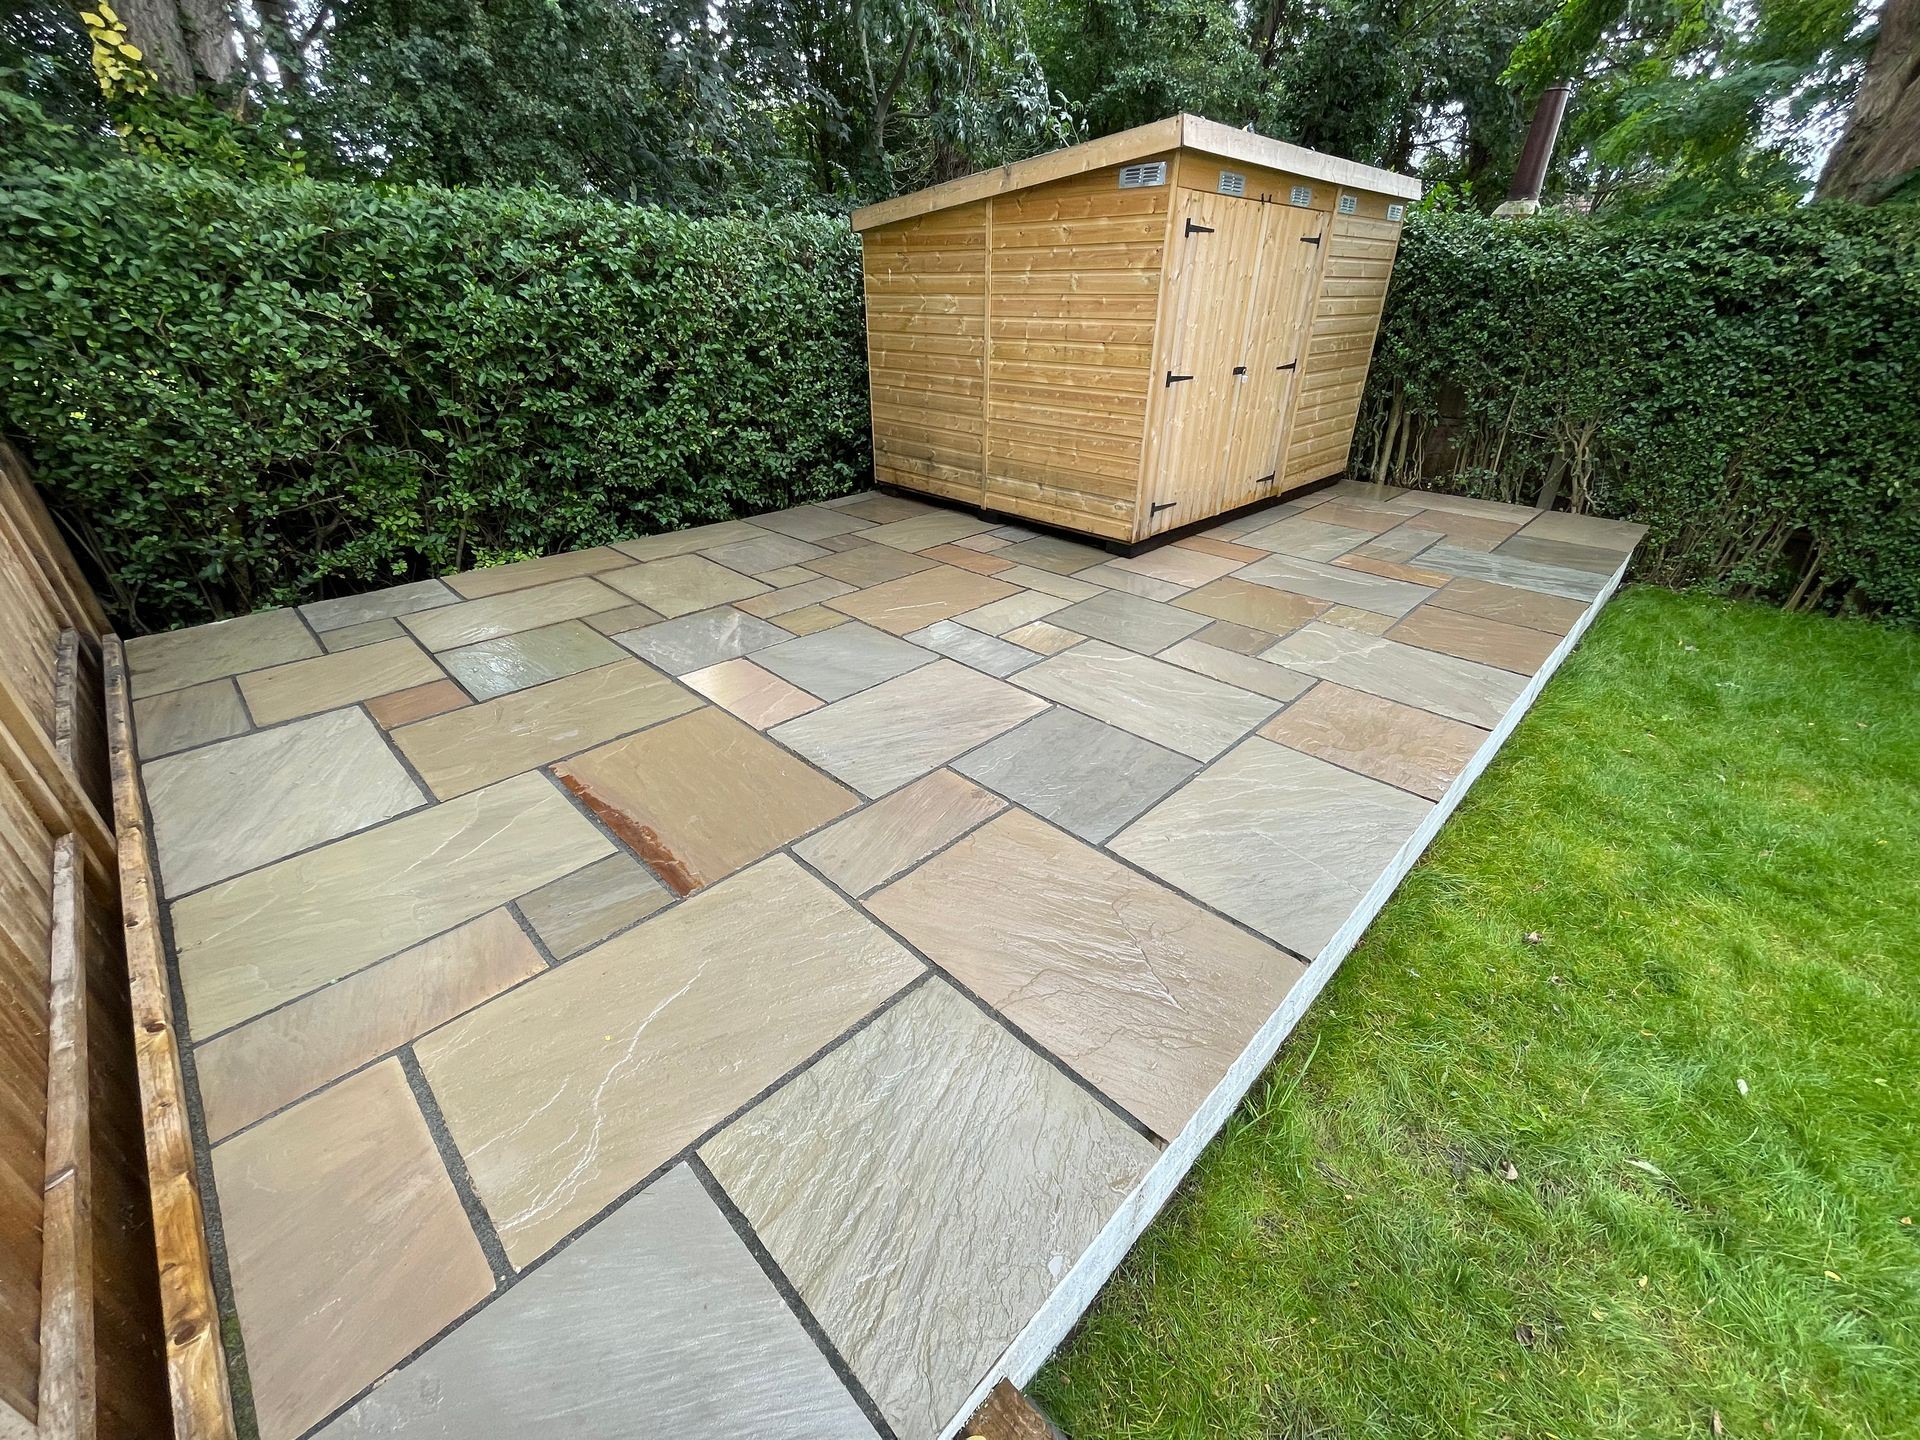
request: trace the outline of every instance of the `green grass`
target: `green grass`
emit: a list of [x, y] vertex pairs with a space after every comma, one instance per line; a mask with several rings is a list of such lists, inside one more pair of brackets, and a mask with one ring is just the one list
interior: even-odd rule
[[1920, 1436], [1920, 1050], [1920, 636], [1638, 589], [1609, 608], [1032, 1391], [1074, 1440], [1138, 1437], [1699, 1437]]

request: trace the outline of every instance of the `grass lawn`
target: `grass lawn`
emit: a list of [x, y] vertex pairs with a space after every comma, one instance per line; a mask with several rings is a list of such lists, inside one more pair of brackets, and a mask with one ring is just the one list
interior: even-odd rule
[[1132, 1437], [1432, 1437], [1920, 1436], [1920, 869], [1920, 637], [1651, 590], [1631, 590], [1610, 606], [1032, 1392], [1074, 1440]]

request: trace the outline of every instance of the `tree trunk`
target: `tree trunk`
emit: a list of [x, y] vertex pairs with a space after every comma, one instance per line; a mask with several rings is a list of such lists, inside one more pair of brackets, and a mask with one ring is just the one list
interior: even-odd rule
[[222, 85], [232, 79], [238, 65], [234, 24], [225, 0], [121, 0], [114, 8], [126, 27], [130, 41], [143, 52], [145, 64], [157, 78], [162, 89], [177, 95], [190, 95], [198, 89]]
[[1276, 62], [1278, 36], [1286, 9], [1286, 0], [1268, 0], [1259, 25], [1253, 38], [1253, 47], [1259, 55], [1261, 66], [1270, 70]]
[[1817, 199], [1845, 199], [1873, 205], [1920, 178], [1920, 0], [1886, 0], [1879, 22], [1877, 38], [1843, 137], [1828, 159], [1816, 190]]

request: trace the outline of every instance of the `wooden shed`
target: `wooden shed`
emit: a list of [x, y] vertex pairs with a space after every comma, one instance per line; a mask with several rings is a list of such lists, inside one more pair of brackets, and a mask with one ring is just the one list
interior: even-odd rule
[[1128, 545], [1282, 494], [1344, 470], [1406, 205], [1420, 194], [1418, 181], [1184, 114], [1179, 116], [862, 208], [851, 219], [862, 240], [876, 481]]

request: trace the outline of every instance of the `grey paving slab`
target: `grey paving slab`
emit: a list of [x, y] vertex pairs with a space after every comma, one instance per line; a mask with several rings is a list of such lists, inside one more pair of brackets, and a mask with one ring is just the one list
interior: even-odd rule
[[1622, 551], [1550, 538], [1528, 532], [1529, 526], [1496, 546], [1493, 554], [1609, 576], [1620, 567], [1625, 555]]
[[1122, 591], [1109, 591], [1048, 615], [1047, 623], [1123, 647], [1150, 654], [1176, 642], [1209, 624], [1206, 616]]
[[1106, 562], [1078, 572], [1075, 578], [1099, 584], [1113, 591], [1119, 591], [1155, 601], [1169, 601], [1186, 592], [1189, 587], [1155, 576], [1123, 568], [1111, 562]]
[[998, 636], [1040, 619], [1068, 606], [1069, 601], [1052, 595], [1028, 590], [1016, 593], [954, 617], [957, 622], [984, 633]]
[[765, 592], [771, 587], [697, 554], [683, 554], [646, 562], [602, 577], [608, 585], [669, 619]]
[[[1101, 592], [1102, 587], [1071, 575], [1065, 575], [1021, 563], [1014, 563], [1004, 570], [996, 572], [995, 578], [1026, 589], [1054, 596], [1070, 602], [1091, 598]], [[998, 557], [1006, 557], [1007, 549], [995, 552]]]
[[1472, 550], [1441, 543], [1423, 552], [1418, 559], [1422, 567], [1457, 576], [1478, 579], [1582, 601], [1592, 600], [1603, 590], [1610, 576], [1510, 555]]
[[550, 1263], [531, 1275], [319, 1432], [327, 1440], [406, 1436], [410, 1440], [476, 1440], [483, 1436], [566, 1436], [573, 1440], [627, 1440], [639, 1434], [679, 1440], [731, 1440], [751, 1436], [798, 1440], [855, 1440], [877, 1433], [690, 1169], [679, 1165], [617, 1209]]
[[581, 620], [571, 620], [439, 653], [439, 662], [476, 700], [484, 700], [625, 658], [625, 652], [611, 640]]
[[1323, 679], [1485, 728], [1496, 725], [1526, 686], [1527, 678], [1513, 672], [1321, 622], [1311, 623], [1263, 652], [1262, 659], [1319, 679]]
[[1040, 535], [1033, 538], [1020, 540], [995, 552], [997, 558], [1067, 576], [1103, 563], [1110, 558], [1108, 552], [1096, 546], [1051, 535]]
[[1271, 715], [1278, 705], [1273, 700], [1098, 640], [1090, 640], [1021, 672], [1014, 679], [1023, 687], [1192, 758], [1209, 761]]
[[1199, 762], [1084, 715], [1056, 706], [954, 762], [954, 769], [1087, 841], [1101, 843], [1199, 769]]
[[848, 893], [861, 897], [1006, 807], [1005, 801], [946, 769], [940, 769], [794, 844], [795, 852]]
[[1327, 523], [1309, 514], [1288, 517], [1238, 536], [1235, 543], [1315, 561], [1330, 561], [1373, 539], [1375, 531]]
[[300, 612], [315, 631], [325, 632], [336, 630], [379, 619], [391, 618], [457, 603], [463, 598], [438, 579], [428, 579], [359, 595], [347, 596], [310, 603], [300, 607]]
[[1336, 604], [1341, 604], [1394, 616], [1402, 616], [1433, 594], [1432, 588], [1285, 555], [1276, 554], [1242, 568], [1233, 578]]
[[[1030, 1318], [1154, 1160], [1156, 1147], [940, 980], [929, 981], [700, 1148], [705, 1159], [902, 1440], [931, 1440], [963, 1404], [976, 1381]], [[955, 1243], [961, 1237], [993, 1237], [990, 1243]]]
[[726, 544], [758, 538], [769, 532], [745, 521], [729, 520], [691, 528], [667, 531], [617, 543], [613, 548], [638, 560], [647, 561], [686, 554]]
[[641, 657], [669, 674], [682, 675], [791, 640], [791, 634], [775, 625], [726, 605], [620, 634], [614, 638]]
[[1181, 641], [1160, 652], [1158, 658], [1277, 701], [1289, 701], [1299, 697], [1314, 681], [1309, 677], [1233, 650], [1206, 643], [1196, 636]]
[[1244, 742], [1108, 843], [1114, 852], [1312, 961], [1332, 938], [1432, 807], [1423, 799], [1256, 736]]
[[783, 744], [875, 799], [995, 736], [1044, 708], [1044, 702], [1006, 683], [944, 658], [774, 728], [770, 733]]
[[871, 527], [871, 522], [826, 506], [804, 505], [754, 517], [753, 522], [761, 528], [807, 542], [815, 542], [848, 534]]
[[656, 877], [629, 854], [615, 853], [520, 897], [519, 909], [554, 956], [564, 961], [668, 904], [674, 897]]
[[953, 620], [943, 620], [905, 636], [909, 641], [987, 673], [1003, 678], [1041, 659], [1039, 654], [1008, 641], [981, 633]]
[[1646, 533], [1646, 526], [1633, 522], [1605, 519], [1591, 515], [1548, 511], [1535, 513], [1520, 533], [1530, 538], [1554, 540], [1597, 548], [1615, 550], [1623, 556], [1637, 546]]
[[607, 576], [583, 576], [501, 593], [402, 617], [403, 623], [430, 651], [450, 649], [619, 607], [625, 598], [602, 582]]
[[234, 681], [228, 677], [134, 701], [133, 709], [137, 746], [142, 761], [245, 732], [252, 725]]
[[792, 566], [832, 553], [818, 546], [790, 536], [768, 534], [755, 538], [737, 541], [701, 551], [705, 556], [736, 571], [755, 576]]
[[934, 654], [903, 639], [857, 621], [848, 622], [770, 647], [755, 655], [755, 663], [822, 700], [836, 701], [933, 661]]
[[143, 767], [162, 881], [169, 896], [178, 896], [382, 821], [422, 804], [427, 799], [362, 710], [338, 710], [153, 761]]
[[293, 610], [276, 610], [163, 634], [133, 637], [124, 642], [132, 697], [136, 698], [184, 688], [210, 680], [320, 655], [323, 649]]
[[384, 618], [367, 621], [335, 630], [319, 632], [322, 644], [329, 653], [358, 648], [388, 640], [405, 638], [406, 634], [396, 618]]

